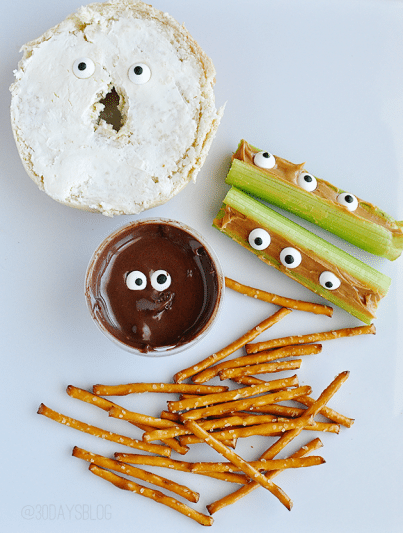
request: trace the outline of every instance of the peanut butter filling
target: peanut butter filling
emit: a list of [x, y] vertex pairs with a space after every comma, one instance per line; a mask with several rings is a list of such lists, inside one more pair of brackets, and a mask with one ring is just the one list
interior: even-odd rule
[[[337, 201], [337, 196], [343, 191], [326, 181], [317, 178], [317, 186], [315, 190], [309, 193], [331, 202], [343, 211], [348, 215], [360, 217], [379, 225], [385, 228], [393, 233], [402, 234], [402, 228], [397, 225], [388, 215], [372, 204], [364, 201], [357, 197], [358, 203], [357, 209], [353, 212], [349, 211]], [[305, 163], [299, 164], [295, 164], [288, 161], [275, 155], [276, 165], [269, 170], [258, 167], [254, 164], [254, 155], [259, 152], [243, 139], [232, 158], [240, 160], [253, 166], [261, 172], [277, 178], [300, 189], [297, 181], [300, 174], [309, 172], [304, 167]]]
[[[214, 221], [214, 225], [219, 229], [230, 236], [240, 244], [254, 253], [262, 260], [325, 298], [327, 293], [343, 301], [353, 308], [375, 318], [375, 311], [382, 295], [372, 290], [357, 279], [311, 251], [306, 251], [303, 247], [290, 242], [279, 234], [275, 233], [269, 228], [263, 226], [229, 206], [224, 204], [223, 209]], [[252, 248], [249, 243], [248, 238], [251, 231], [260, 226], [270, 233], [271, 240], [270, 245], [265, 250], [259, 251]], [[280, 251], [290, 245], [301, 253], [302, 259], [301, 264], [293, 269], [286, 268], [280, 261]], [[325, 271], [329, 271], [337, 276], [341, 282], [338, 289], [330, 291], [322, 287], [319, 283], [320, 274]]]

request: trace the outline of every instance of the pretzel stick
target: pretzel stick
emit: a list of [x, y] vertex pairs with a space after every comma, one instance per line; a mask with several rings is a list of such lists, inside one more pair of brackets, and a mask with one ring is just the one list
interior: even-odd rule
[[[274, 422], [289, 422], [289, 419], [275, 416], [270, 414], [256, 415], [251, 415], [247, 413], [237, 413], [239, 414], [232, 413], [232, 415], [228, 417], [199, 421], [200, 426], [207, 430], [223, 428], [227, 428], [230, 426], [239, 426], [243, 427]], [[339, 424], [313, 421], [311, 425], [305, 427], [306, 430], [310, 430], [330, 432], [339, 433], [340, 428]], [[300, 416], [305, 416], [306, 410], [304, 409], [300, 409]], [[168, 430], [159, 430], [162, 431], [170, 431]], [[187, 429], [185, 427], [183, 431]]]
[[[121, 407], [108, 400], [101, 397], [97, 396], [90, 392], [71, 385], [69, 385], [65, 391], [72, 397], [91, 404], [96, 406], [108, 412], [112, 407], [121, 408]], [[180, 445], [180, 443], [174, 439], [168, 439], [162, 442], [170, 447], [178, 453], [184, 455], [189, 451], [189, 448]], [[150, 431], [156, 428], [152, 428], [149, 426], [145, 426], [140, 423], [133, 422], [127, 421], [144, 431]]]
[[[244, 495], [236, 495], [238, 496], [235, 500], [234, 497], [237, 493], [235, 492], [220, 499], [206, 506], [210, 514], [213, 514], [224, 507], [233, 503], [242, 497]], [[321, 440], [317, 438], [310, 442], [306, 445], [302, 446], [299, 450], [290, 456], [291, 459], [297, 458], [301, 458], [305, 456], [309, 453], [323, 446]], [[271, 480], [283, 470], [274, 470], [265, 475]]]
[[[140, 454], [133, 454], [115, 453], [115, 459], [125, 463], [162, 467], [192, 473], [192, 468], [194, 463], [169, 459], [162, 457], [152, 456], [148, 456]], [[194, 473], [214, 478], [228, 482], [240, 484], [247, 484], [250, 480], [243, 474], [220, 472], [194, 472]]]
[[[320, 431], [324, 432], [339, 433], [340, 427], [338, 424], [332, 424], [320, 422], [316, 422], [311, 426], [307, 426], [303, 429], [305, 430]], [[193, 435], [188, 434], [179, 436], [179, 440], [182, 446], [201, 443], [204, 441]], [[273, 430], [274, 432], [264, 433], [265, 436], [276, 436], [281, 437], [284, 432], [280, 431], [276, 432]], [[228, 440], [223, 438], [219, 432], [213, 432], [212, 434], [223, 442]], [[238, 428], [234, 430], [237, 437], [243, 437], [237, 433]], [[259, 434], [258, 429], [255, 433]]]
[[255, 435], [270, 435], [284, 432], [296, 428], [304, 428], [311, 425], [313, 421], [313, 417], [300, 417], [300, 418], [287, 421], [277, 422], [272, 422], [239, 428], [235, 428], [221, 431], [213, 435], [220, 440], [234, 438], [243, 438]]
[[273, 373], [290, 370], [294, 370], [299, 369], [302, 363], [302, 359], [296, 359], [290, 361], [276, 362], [264, 363], [235, 368], [231, 368], [219, 371], [219, 376], [221, 380], [228, 379], [239, 376], [247, 376], [256, 374], [260, 374]]
[[93, 386], [93, 393], [100, 396], [119, 396], [137, 393], [153, 392], [158, 393], [191, 393], [200, 395], [227, 391], [228, 387], [224, 386], [198, 385], [194, 384], [148, 383], [128, 383], [130, 384], [110, 385], [104, 385], [98, 384]]
[[66, 390], [67, 394], [71, 397], [78, 399], [87, 403], [92, 404], [101, 409], [108, 412], [111, 407], [117, 405], [112, 402], [106, 399], [99, 397], [88, 391], [74, 386], [69, 384]]
[[[306, 413], [306, 409], [295, 407], [273, 404], [268, 404], [261, 406], [257, 406], [252, 409], [252, 412], [256, 413], [260, 413], [263, 415], [269, 415], [280, 416], [290, 418], [295, 418], [301, 416]], [[294, 401], [299, 401], [298, 399]]]
[[247, 296], [287, 308], [309, 312], [316, 314], [322, 314], [331, 317], [334, 309], [329, 306], [291, 299], [244, 285], [238, 282], [226, 277], [225, 282], [225, 286]]
[[219, 351], [215, 353], [196, 364], [175, 374], [174, 379], [175, 383], [179, 383], [225, 358], [256, 338], [261, 333], [274, 325], [291, 312], [289, 309], [283, 308], [267, 318], [242, 336]]
[[304, 428], [311, 425], [313, 421], [312, 417], [299, 417], [301, 418], [280, 422], [269, 422], [267, 423], [244, 427], [240, 427], [219, 431], [220, 432], [208, 433], [218, 440], [225, 440], [233, 438], [243, 438], [255, 435], [266, 435], [280, 434], [295, 428]]
[[45, 416], [59, 423], [66, 425], [83, 432], [107, 440], [127, 446], [162, 455], [169, 457], [171, 453], [171, 449], [169, 447], [156, 444], [151, 444], [114, 433], [99, 428], [82, 422], [54, 411], [46, 406], [42, 403], [39, 407], [37, 413]]
[[265, 381], [263, 380], [258, 378], [246, 376], [241, 376], [237, 377], [231, 378], [233, 379], [231, 380], [239, 384], [250, 385], [255, 384], [259, 384]]
[[147, 482], [175, 493], [194, 503], [198, 502], [200, 495], [185, 486], [163, 477], [133, 466], [125, 464], [115, 459], [111, 459], [85, 450], [75, 446], [72, 455], [101, 467], [125, 474], [130, 476]]
[[306, 395], [310, 394], [311, 388], [310, 386], [303, 386], [291, 390], [276, 392], [257, 397], [243, 399], [210, 406], [185, 412], [181, 416], [182, 421], [189, 420], [198, 420], [198, 419], [241, 410], [253, 410], [254, 406], [265, 405], [269, 403], [276, 403], [293, 399], [298, 397], [301, 395]]
[[[342, 425], [346, 427], [350, 427], [354, 424], [354, 419], [345, 416], [341, 414], [326, 406], [324, 406], [319, 413], [336, 423]], [[296, 400], [309, 408], [315, 401], [312, 397], [307, 396], [305, 397], [300, 397]]]
[[99, 467], [94, 464], [90, 464], [89, 469], [92, 473], [110, 482], [120, 489], [131, 491], [136, 493], [172, 508], [202, 525], [208, 526], [213, 524], [212, 518], [202, 514], [183, 503], [156, 490], [148, 488], [128, 480], [109, 471]]
[[223, 393], [211, 394], [188, 399], [181, 401], [171, 401], [167, 402], [169, 412], [176, 412], [225, 402], [253, 396], [273, 390], [282, 389], [297, 384], [295, 375], [291, 379], [282, 379], [269, 381], [258, 385], [254, 385], [247, 387], [240, 388]]
[[262, 486], [276, 496], [283, 505], [290, 511], [292, 507], [292, 502], [282, 489], [270, 481], [260, 472], [223, 444], [202, 428], [194, 421], [191, 420], [186, 422], [186, 424], [196, 436], [203, 439], [207, 444], [246, 474], [249, 478]]
[[149, 425], [156, 428], [163, 428], [172, 427], [176, 424], [168, 420], [150, 416], [135, 412], [124, 409], [118, 406], [112, 406], [109, 411], [109, 417], [117, 418], [133, 422]]
[[[269, 422], [277, 421], [277, 418], [271, 415], [248, 415], [246, 412], [243, 416], [239, 414], [238, 415], [203, 421], [199, 422], [200, 426], [207, 430], [218, 429], [231, 426], [245, 426]], [[182, 425], [171, 428], [151, 431], [144, 434], [143, 439], [147, 441], [161, 440], [167, 436], [171, 438], [177, 437], [183, 435], [189, 434], [190, 430]], [[305, 412], [305, 408], [300, 410]]]
[[[251, 461], [248, 463], [259, 470], [267, 471], [282, 470], [292, 468], [300, 468], [314, 466], [324, 464], [325, 460], [320, 456], [311, 456], [304, 458], [296, 458], [292, 457], [284, 459], [279, 459], [255, 461]], [[215, 462], [196, 462], [192, 468], [192, 472], [232, 472], [236, 471], [236, 467], [231, 463]]]
[[[344, 382], [349, 377], [349, 372], [343, 372], [338, 375], [322, 393], [312, 406], [308, 407], [306, 411], [306, 416], [315, 416], [327, 403], [330, 399], [339, 389]], [[258, 484], [253, 481], [252, 482], [222, 499], [215, 502], [207, 507], [211, 514], [224, 507], [235, 502], [258, 487]], [[298, 428], [285, 433], [261, 456], [261, 459], [272, 459], [290, 442], [299, 435], [302, 429]]]
[[190, 398], [194, 398], [200, 395], [188, 394], [180, 394], [179, 396], [179, 400], [182, 400]]
[[[329, 432], [339, 434], [340, 428], [339, 424], [335, 424], [320, 422], [315, 422], [310, 426], [304, 427], [304, 430], [315, 431]], [[178, 437], [180, 444], [184, 446], [202, 443], [204, 441], [193, 435], [188, 434], [186, 435], [182, 435]], [[276, 437], [281, 437], [284, 433], [282, 430], [277, 432], [270, 433], [264, 434], [267, 436]], [[218, 432], [211, 433], [223, 442], [229, 442], [226, 440], [222, 440], [223, 436]], [[235, 431], [237, 438], [242, 436], [237, 433], [239, 427]], [[259, 434], [258, 429], [255, 433]]]
[[368, 326], [361, 326], [353, 328], [345, 328], [338, 330], [333, 330], [325, 332], [305, 335], [300, 335], [292, 336], [265, 341], [252, 344], [246, 344], [245, 349], [248, 354], [256, 353], [265, 350], [285, 346], [310, 343], [315, 343], [338, 338], [355, 336], [365, 334], [375, 334], [376, 332], [375, 326], [372, 324]]
[[[159, 439], [162, 442], [171, 448], [178, 453], [182, 455], [184, 455], [189, 451], [189, 447], [180, 444], [179, 441], [174, 438], [168, 438], [163, 440]], [[137, 427], [143, 431], [143, 442], [144, 440], [144, 434], [156, 430], [153, 427], [141, 424], [131, 422], [133, 425]]]
[[[162, 411], [161, 414], [161, 418], [167, 419], [170, 420], [181, 423], [179, 415], [175, 413], [171, 413], [167, 411]], [[230, 447], [235, 448], [236, 444], [236, 439], [232, 439], [231, 441], [227, 441], [226, 444]], [[184, 448], [188, 449], [186, 445], [179, 442], [179, 445], [183, 448]]]
[[[184, 446], [187, 445], [201, 444], [205, 441], [195, 435], [189, 434], [178, 437], [180, 444]], [[226, 445], [231, 448], [233, 449], [237, 448], [234, 446], [230, 446], [229, 443], [231, 441], [225, 440], [221, 440], [219, 437], [218, 440], [219, 440]], [[277, 437], [281, 436], [281, 433], [274, 433], [268, 436], [272, 437]], [[214, 432], [208, 434], [216, 435], [216, 432]]]
[[175, 422], [180, 422], [180, 415], [176, 413], [172, 413], [168, 411], [164, 410], [162, 412], [161, 410], [160, 416], [162, 419], [169, 420]]
[[220, 363], [201, 372], [192, 377], [192, 381], [196, 383], [203, 383], [210, 380], [219, 374], [221, 370], [249, 365], [269, 362], [288, 357], [292, 357], [306, 355], [317, 354], [321, 352], [322, 348], [321, 344], [308, 344], [310, 345], [289, 346], [276, 349], [263, 351], [256, 354], [245, 355]]

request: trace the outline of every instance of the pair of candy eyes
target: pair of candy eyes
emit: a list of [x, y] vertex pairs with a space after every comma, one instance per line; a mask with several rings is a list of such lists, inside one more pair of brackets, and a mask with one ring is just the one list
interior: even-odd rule
[[[128, 76], [131, 81], [136, 84], [143, 84], [148, 82], [151, 77], [151, 71], [147, 64], [141, 63], [136, 63], [131, 66], [128, 71]], [[89, 58], [79, 58], [74, 62], [73, 67], [73, 72], [78, 78], [83, 79], [90, 78], [95, 71], [95, 64], [93, 60]]]
[[[256, 228], [250, 232], [248, 239], [250, 246], [256, 250], [265, 250], [270, 244], [271, 238], [268, 232], [261, 228]], [[301, 264], [302, 258], [301, 254], [297, 249], [290, 247], [283, 248], [280, 253], [280, 262], [286, 267], [290, 269], [296, 268]], [[335, 290], [340, 286], [341, 282], [332, 272], [325, 271], [320, 274], [319, 283], [325, 288], [329, 290]]]
[[[171, 276], [167, 271], [163, 270], [158, 270], [151, 273], [150, 279], [151, 285], [155, 290], [162, 291], [166, 290], [171, 284]], [[146, 288], [147, 284], [147, 277], [143, 272], [139, 271], [132, 271], [127, 274], [125, 279], [126, 285], [130, 290], [142, 290]]]
[[[265, 169], [270, 169], [274, 167], [276, 163], [275, 157], [267, 151], [262, 151], [255, 154], [254, 159], [254, 164], [259, 167]], [[313, 192], [317, 187], [317, 179], [312, 175], [306, 172], [300, 174], [297, 179], [298, 185], [307, 192]], [[350, 211], [355, 211], [358, 206], [358, 201], [356, 197], [350, 193], [344, 192], [337, 196], [337, 201]]]

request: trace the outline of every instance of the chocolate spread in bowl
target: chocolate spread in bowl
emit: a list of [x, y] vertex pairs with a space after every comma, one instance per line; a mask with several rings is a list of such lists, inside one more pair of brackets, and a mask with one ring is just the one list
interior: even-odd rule
[[[95, 253], [88, 269], [86, 281], [86, 298], [91, 313], [102, 331], [129, 350], [151, 355], [163, 355], [189, 344], [205, 332], [217, 314], [223, 291], [222, 275], [212, 253], [193, 230], [177, 222], [161, 219], [140, 221], [127, 225], [114, 233], [103, 242]], [[135, 281], [129, 282], [129, 273]]]

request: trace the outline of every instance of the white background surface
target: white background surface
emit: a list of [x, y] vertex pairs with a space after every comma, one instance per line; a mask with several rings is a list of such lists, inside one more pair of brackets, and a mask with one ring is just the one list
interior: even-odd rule
[[[25, 174], [13, 141], [9, 120], [9, 91], [21, 44], [35, 38], [80, 6], [77, 0], [15, 0], [2, 5], [1, 40], [0, 284], [1, 288], [1, 478], [0, 523], [2, 532], [29, 532], [198, 531], [201, 526], [167, 508], [117, 489], [87, 472], [87, 464], [70, 457], [74, 444], [108, 456], [120, 447], [74, 431], [35, 414], [40, 403], [87, 422], [137, 437], [141, 434], [108, 418], [104, 412], [66, 396], [65, 389], [69, 383], [86, 389], [97, 383], [115, 384], [136, 381], [170, 381], [174, 373], [225, 346], [277, 308], [227, 291], [224, 308], [212, 333], [193, 349], [171, 358], [150, 359], [128, 355], [102, 336], [87, 314], [82, 290], [86, 265], [97, 244], [115, 228], [137, 217], [108, 218], [63, 207], [40, 192]], [[161, 0], [153, 5], [184, 23], [215, 63], [217, 72], [216, 105], [227, 103], [224, 118], [196, 185], [192, 184], [167, 204], [141, 215], [175, 218], [199, 230], [216, 250], [227, 277], [293, 298], [321, 300], [261, 262], [210, 226], [228, 188], [224, 181], [230, 157], [241, 138], [294, 162], [306, 161], [307, 170], [378, 205], [397, 219], [403, 219], [403, 3], [399, 1], [252, 0], [245, 2]], [[329, 405], [355, 419], [352, 429], [342, 428], [340, 435], [322, 434], [324, 466], [284, 473], [276, 480], [295, 502], [291, 513], [262, 488], [215, 515], [214, 531], [286, 531], [339, 533], [400, 532], [403, 515], [401, 497], [403, 488], [402, 419], [403, 400], [402, 319], [403, 258], [393, 263], [369, 256], [327, 234], [328, 239], [393, 277], [390, 293], [379, 305], [376, 335], [324, 342], [322, 355], [306, 357], [298, 374], [301, 384], [310, 384], [316, 397], [340, 371], [351, 370], [350, 378]], [[332, 319], [294, 312], [263, 338], [360, 325], [351, 315], [336, 309]], [[174, 472], [171, 476], [201, 493], [198, 510], [236, 488], [221, 482]], [[165, 407], [166, 396], [145, 395], [121, 400], [129, 408], [155, 415]], [[256, 457], [268, 447], [269, 440], [254, 438], [238, 444], [237, 452], [248, 460]], [[214, 451], [198, 444], [183, 459], [219, 460]], [[288, 452], [317, 435], [305, 434]]]

